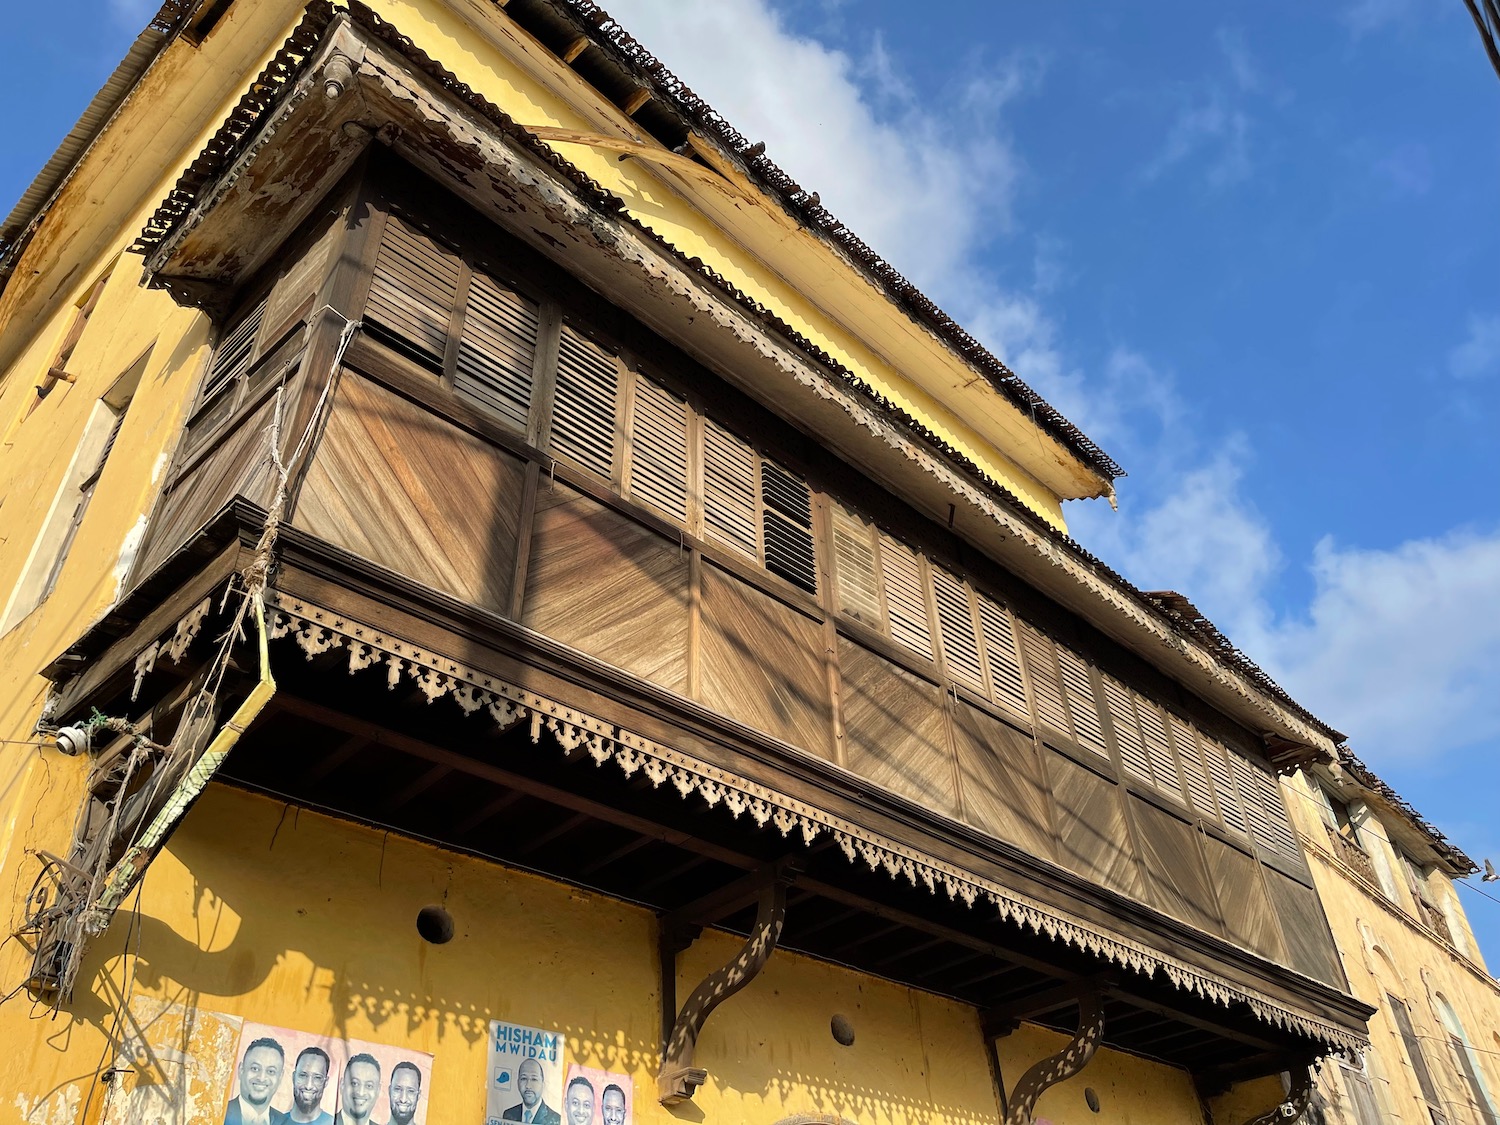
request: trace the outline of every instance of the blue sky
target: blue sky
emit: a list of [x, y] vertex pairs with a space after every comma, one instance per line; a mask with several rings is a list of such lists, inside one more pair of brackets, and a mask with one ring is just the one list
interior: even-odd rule
[[[1492, 481], [1500, 415], [1500, 85], [1458, 0], [1262, 0], [1209, 5], [1172, 0], [1085, 5], [864, 0], [613, 0], [605, 5], [673, 69], [997, 352], [1126, 466], [1118, 514], [1099, 501], [1068, 507], [1074, 534], [1143, 587], [1182, 590], [1314, 712], [1350, 734], [1352, 747], [1473, 856], [1500, 859], [1500, 830], [1492, 813], [1500, 772], [1500, 508]], [[0, 208], [9, 209], [151, 14], [136, 0], [62, 1], [9, 13], [10, 65], [0, 72]], [[1466, 893], [1466, 904], [1491, 961], [1500, 960], [1500, 904]]]

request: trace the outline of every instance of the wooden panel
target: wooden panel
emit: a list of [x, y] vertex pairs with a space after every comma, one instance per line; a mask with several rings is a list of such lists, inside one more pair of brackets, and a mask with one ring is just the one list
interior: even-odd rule
[[956, 810], [955, 788], [940, 690], [857, 644], [841, 638], [839, 650], [841, 678], [840, 698], [849, 768], [935, 812], [953, 816]]
[[346, 372], [302, 490], [294, 518], [294, 524], [369, 559], [474, 604], [502, 613], [508, 611], [524, 469], [517, 458], [442, 420], [396, 394]]
[[893, 639], [926, 659], [931, 659], [933, 654], [925, 588], [919, 556], [910, 549], [881, 532], [878, 537], [886, 611]]
[[964, 702], [955, 711], [955, 745], [958, 761], [965, 819], [970, 823], [1033, 854], [1053, 858], [1054, 847], [1048, 815], [1049, 798], [1042, 780], [1036, 745], [1030, 736]]
[[1136, 899], [1143, 899], [1140, 877], [1135, 863], [1118, 787], [1058, 753], [1047, 751], [1047, 764], [1055, 801], [1060, 863], [1085, 877]]
[[1315, 891], [1268, 867], [1263, 867], [1273, 910], [1280, 921], [1288, 952], [1287, 962], [1300, 972], [1336, 987], [1344, 988], [1345, 982], [1325, 917]]
[[422, 234], [393, 217], [387, 220], [365, 310], [366, 318], [391, 330], [432, 361], [440, 361], [445, 350], [462, 270], [458, 258]]
[[701, 701], [707, 706], [825, 758], [830, 756], [832, 718], [821, 625], [713, 566], [705, 565], [702, 572]]
[[944, 666], [949, 677], [980, 694], [987, 694], [979, 639], [966, 587], [960, 579], [935, 566], [931, 568], [941, 644], [944, 657]]
[[1189, 824], [1138, 798], [1131, 798], [1142, 848], [1142, 863], [1150, 901], [1166, 913], [1208, 932], [1222, 933], [1214, 891], [1199, 845], [1199, 835]]
[[454, 382], [456, 390], [524, 434], [529, 421], [535, 354], [538, 340], [540, 315], [537, 304], [493, 281], [489, 276], [476, 272], [471, 281], [457, 355]]
[[561, 484], [544, 480], [539, 490], [523, 607], [523, 624], [550, 635], [568, 645], [676, 692], [686, 693], [689, 620], [689, 555], [680, 546]]
[[703, 425], [703, 518], [705, 539], [736, 551], [751, 560], [759, 561], [759, 549], [756, 457], [750, 447], [713, 421], [705, 419]]
[[1239, 945], [1257, 952], [1278, 963], [1287, 963], [1287, 953], [1279, 925], [1259, 875], [1259, 863], [1252, 857], [1219, 840], [1205, 835], [1203, 842], [1211, 879], [1217, 890], [1227, 938]]
[[152, 516], [151, 525], [134, 573], [144, 576], [149, 573], [236, 495], [244, 495], [264, 506], [270, 498], [272, 474], [267, 456], [273, 404], [270, 400], [243, 421], [187, 475], [178, 483]]

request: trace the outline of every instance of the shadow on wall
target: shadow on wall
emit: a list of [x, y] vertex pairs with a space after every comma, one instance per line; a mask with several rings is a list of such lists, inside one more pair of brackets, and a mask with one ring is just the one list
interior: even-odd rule
[[[575, 1062], [633, 1075], [644, 1095], [659, 1063], [654, 920], [646, 910], [239, 791], [212, 786], [150, 871], [138, 909], [123, 910], [87, 956], [80, 979], [86, 981], [50, 1046], [64, 1053], [84, 1024], [99, 1029], [105, 1053], [89, 1035], [79, 1040], [84, 1070], [51, 1090], [92, 1083], [96, 1060], [115, 1058], [124, 1070], [114, 1090], [95, 1089], [111, 1106], [172, 1105], [176, 1113], [221, 1096], [230, 1075], [238, 1016], [329, 1035], [402, 1043], [478, 1069], [491, 1018], [538, 1027], [566, 1035]], [[950, 1037], [967, 1030], [898, 989], [875, 1001], [871, 982], [823, 963], [785, 954], [737, 1001], [738, 1016], [707, 1027], [700, 1049], [722, 1112], [764, 1106], [768, 1117], [798, 1104], [837, 1109], [783, 1119], [808, 1125], [844, 1125], [898, 1114], [915, 1125], [976, 1120], [970, 1083], [949, 1072], [940, 1084], [959, 1086], [933, 1098], [926, 1047], [911, 1022], [939, 1019]], [[837, 1006], [864, 1011], [870, 1047], [839, 1048], [829, 1035], [827, 1012]], [[741, 939], [711, 932], [683, 963], [680, 983], [731, 956]], [[421, 940], [415, 922], [421, 908], [441, 901], [457, 922], [456, 940], [439, 948]], [[909, 1070], [892, 1062], [907, 1048], [917, 1049]], [[683, 1119], [701, 1119], [699, 1107], [689, 1106]], [[188, 1122], [196, 1117], [167, 1115], [162, 1120]]]

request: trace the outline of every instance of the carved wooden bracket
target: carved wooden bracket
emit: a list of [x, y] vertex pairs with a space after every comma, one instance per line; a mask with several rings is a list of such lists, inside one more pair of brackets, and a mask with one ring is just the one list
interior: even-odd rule
[[693, 1065], [693, 1056], [699, 1034], [709, 1015], [722, 1003], [754, 980], [774, 951], [784, 924], [786, 888], [796, 878], [793, 868], [780, 863], [748, 878], [759, 884], [757, 918], [742, 949], [733, 960], [711, 973], [696, 987], [674, 1019], [676, 955], [696, 937], [695, 928], [678, 914], [663, 920], [660, 936], [661, 948], [664, 1043], [662, 1063], [658, 1078], [659, 1102], [668, 1107], [692, 1098], [697, 1088], [706, 1080], [707, 1070]]
[[1312, 1070], [1308, 1065], [1291, 1070], [1292, 1079], [1290, 1089], [1284, 1099], [1271, 1108], [1248, 1121], [1245, 1125], [1289, 1125], [1303, 1116], [1310, 1101], [1312, 1089]]
[[1080, 1072], [1092, 1058], [1102, 1039], [1104, 1024], [1103, 994], [1098, 988], [1088, 988], [1079, 994], [1079, 1029], [1063, 1050], [1036, 1063], [1021, 1076], [1007, 1101], [1005, 1125], [1032, 1125], [1032, 1113], [1038, 1099], [1048, 1088]]

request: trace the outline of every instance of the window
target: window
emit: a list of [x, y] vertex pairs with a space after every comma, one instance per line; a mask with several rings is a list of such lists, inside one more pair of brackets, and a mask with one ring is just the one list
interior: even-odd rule
[[1447, 1116], [1443, 1113], [1432, 1074], [1413, 1026], [1408, 1008], [1404, 1001], [1387, 993], [1386, 1001], [1431, 1118], [1433, 1125], [1447, 1125]]
[[1474, 1108], [1483, 1125], [1497, 1125], [1497, 1119], [1483, 1075], [1481, 1064], [1453, 1008], [1446, 998], [1439, 994], [1436, 998], [1438, 1013], [1450, 1043], [1458, 1072], [1463, 1079]]
[[0, 622], [0, 632], [7, 631], [36, 608], [54, 589], [120, 434], [129, 405], [150, 356], [149, 348], [112, 386], [96, 404], [86, 424], [68, 468]]
[[1358, 1070], [1345, 1062], [1341, 1062], [1339, 1066], [1347, 1093], [1352, 1107], [1355, 1125], [1385, 1125], [1386, 1117], [1380, 1110], [1374, 1089], [1370, 1078], [1362, 1065]]

